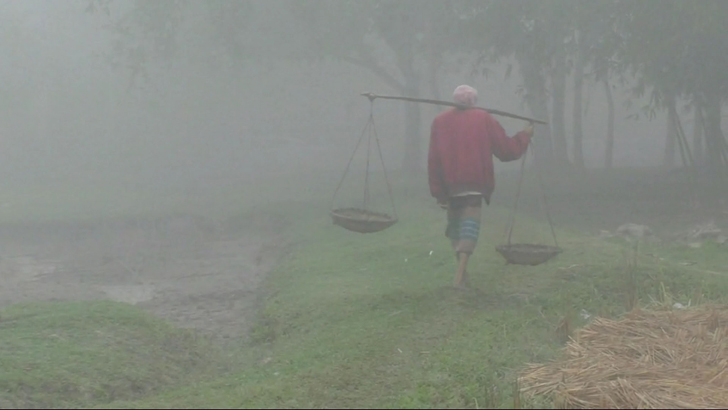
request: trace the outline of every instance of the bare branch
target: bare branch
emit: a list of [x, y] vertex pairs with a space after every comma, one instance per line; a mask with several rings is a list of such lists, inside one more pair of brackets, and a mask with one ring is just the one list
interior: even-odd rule
[[400, 91], [404, 89], [404, 85], [383, 68], [370, 59], [367, 59], [349, 56], [339, 56], [339, 59], [345, 62], [370, 70], [388, 85]]

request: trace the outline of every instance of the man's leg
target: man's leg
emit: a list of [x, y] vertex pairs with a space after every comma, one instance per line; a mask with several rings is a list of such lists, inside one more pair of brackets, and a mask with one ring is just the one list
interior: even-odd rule
[[[453, 240], [452, 245], [454, 250], [454, 254], [456, 263], [456, 265], [460, 270], [460, 264], [462, 259], [461, 254], [462, 253], [457, 252], [457, 242]], [[465, 267], [462, 274], [462, 285], [464, 286], [468, 286], [469, 282], [469, 275], [467, 271], [467, 266], [465, 266]], [[467, 265], [467, 261], [466, 260], [465, 265]], [[457, 272], [456, 270], [456, 279], [457, 277]]]
[[467, 266], [470, 256], [474, 250], [478, 240], [479, 235], [482, 197], [478, 196], [471, 196], [467, 197], [457, 198], [458, 206], [452, 206], [451, 200], [451, 208], [454, 216], [448, 220], [452, 226], [449, 230], [454, 232], [451, 236], [452, 242], [458, 263], [458, 267], [454, 283], [455, 287], [461, 287], [467, 279]]
[[460, 269], [461, 257], [458, 249], [460, 242], [460, 219], [463, 208], [463, 198], [457, 197], [449, 200], [447, 215], [447, 225], [445, 235], [450, 239], [455, 257], [457, 269], [456, 274], [455, 287], [459, 283], [457, 278], [463, 276], [463, 275], [459, 273]]
[[466, 281], [466, 272], [469, 255], [470, 254], [462, 252], [458, 254], [459, 264], [455, 279], [454, 286], [457, 287], [462, 287]]

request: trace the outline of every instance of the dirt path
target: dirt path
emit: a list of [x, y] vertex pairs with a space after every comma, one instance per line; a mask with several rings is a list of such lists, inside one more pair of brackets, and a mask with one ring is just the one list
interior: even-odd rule
[[123, 221], [90, 226], [18, 227], [7, 229], [0, 234], [0, 307], [21, 302], [36, 301], [109, 299], [137, 305], [180, 326], [198, 328], [217, 338], [225, 339], [244, 335], [250, 326], [256, 300], [256, 291], [264, 276], [272, 267], [280, 251], [280, 239], [271, 234], [267, 235], [227, 231], [197, 217], [183, 216], [152, 221]]

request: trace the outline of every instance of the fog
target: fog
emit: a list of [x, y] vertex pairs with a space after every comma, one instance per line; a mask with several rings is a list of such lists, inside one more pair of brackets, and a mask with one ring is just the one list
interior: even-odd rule
[[[728, 93], [728, 1], [506, 0], [0, 0], [0, 355], [0, 408], [95, 407], [119, 400], [134, 407], [222, 406], [261, 407], [505, 407], [520, 366], [553, 357], [571, 333], [597, 316], [613, 318], [646, 302], [677, 311], [711, 298], [725, 301], [728, 227], [728, 144], [725, 137]], [[488, 206], [454, 206], [460, 200], [433, 198], [427, 180], [432, 121], [449, 106], [366, 96], [362, 93], [453, 102], [453, 91], [463, 83], [478, 89], [478, 106], [539, 120], [524, 155], [506, 163], [495, 160], [496, 188]], [[332, 223], [344, 207], [361, 207], [362, 190], [370, 211], [386, 212], [347, 231]], [[549, 260], [505, 265], [502, 243], [513, 244]], [[528, 126], [525, 120], [493, 115], [511, 136]], [[362, 140], [350, 169], [346, 167], [371, 117], [379, 142]], [[671, 355], [690, 358], [709, 351], [711, 364], [720, 347]], [[721, 368], [699, 372], [725, 386]], [[362, 224], [389, 230], [361, 235]], [[727, 407], [703, 401], [698, 407]]]
[[[207, 33], [194, 31], [208, 28], [215, 22], [186, 22], [188, 29], [179, 34], [182, 53], [169, 62], [149, 57], [146, 80], [132, 79], [131, 70], [112, 66], [110, 56], [123, 63], [121, 56], [114, 55], [113, 32], [107, 25], [136, 5], [129, 1], [112, 2], [112, 15], [85, 13], [86, 1], [2, 1], [2, 48], [6, 56], [0, 69], [4, 78], [1, 162], [4, 185], [52, 182], [110, 184], [179, 188], [237, 181], [248, 183], [265, 178], [282, 178], [285, 173], [298, 174], [341, 170], [368, 115], [368, 102], [360, 93], [398, 94], [369, 71], [336, 59], [307, 62], [286, 61], [262, 63], [253, 59], [232, 67], [223, 67], [192, 55], [201, 48], [217, 46]], [[637, 110], [624, 108], [625, 92], [617, 90], [614, 166], [625, 167], [658, 165], [662, 160], [662, 150], [647, 148], [664, 145], [666, 130], [665, 113], [659, 113], [652, 121], [626, 119]], [[481, 105], [522, 114], [530, 114], [516, 92], [521, 82], [516, 69], [504, 82], [505, 67], [512, 61], [489, 65], [489, 76], [474, 75], [466, 63], [460, 71], [438, 77], [438, 92], [447, 99], [457, 85], [468, 82], [479, 90]], [[585, 85], [584, 153], [587, 167], [602, 167], [606, 127], [605, 98], [600, 84]], [[404, 102], [376, 101], [376, 117], [390, 168], [402, 167]], [[438, 109], [423, 104], [420, 131], [423, 147], [427, 144], [429, 123]], [[518, 121], [500, 119], [511, 133], [523, 124]], [[567, 98], [566, 112], [571, 113], [571, 98]], [[567, 134], [571, 126], [567, 115]]]

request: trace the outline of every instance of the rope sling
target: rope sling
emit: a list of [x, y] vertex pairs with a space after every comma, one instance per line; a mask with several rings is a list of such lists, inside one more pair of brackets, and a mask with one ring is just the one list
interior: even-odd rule
[[[511, 242], [513, 229], [519, 201], [523, 179], [525, 172], [525, 165], [528, 154], [528, 152], [523, 157], [520, 165], [520, 169], [515, 200], [506, 228], [506, 244], [498, 246], [495, 249], [505, 258], [507, 263], [523, 265], [538, 265], [547, 261], [562, 252], [557, 240], [550, 213], [548, 209], [546, 198], [546, 191], [542, 176], [540, 172], [536, 172], [541, 194], [540, 200], [546, 216], [554, 242], [554, 246], [527, 244], [514, 244]], [[535, 157], [535, 153], [533, 150], [533, 144], [529, 142], [528, 150]]]
[[[348, 230], [360, 233], [369, 233], [381, 231], [397, 223], [397, 215], [391, 185], [388, 177], [376, 128], [374, 118], [374, 97], [370, 96], [370, 111], [368, 120], [349, 160], [342, 176], [335, 190], [331, 203], [331, 215], [334, 223]], [[354, 158], [365, 136], [367, 137], [367, 148], [363, 200], [360, 208], [348, 208], [334, 209], [336, 197], [349, 171]], [[374, 212], [369, 209], [370, 193], [369, 189], [370, 181], [370, 162], [372, 139], [374, 139], [382, 167], [392, 208], [392, 216], [382, 213]]]

